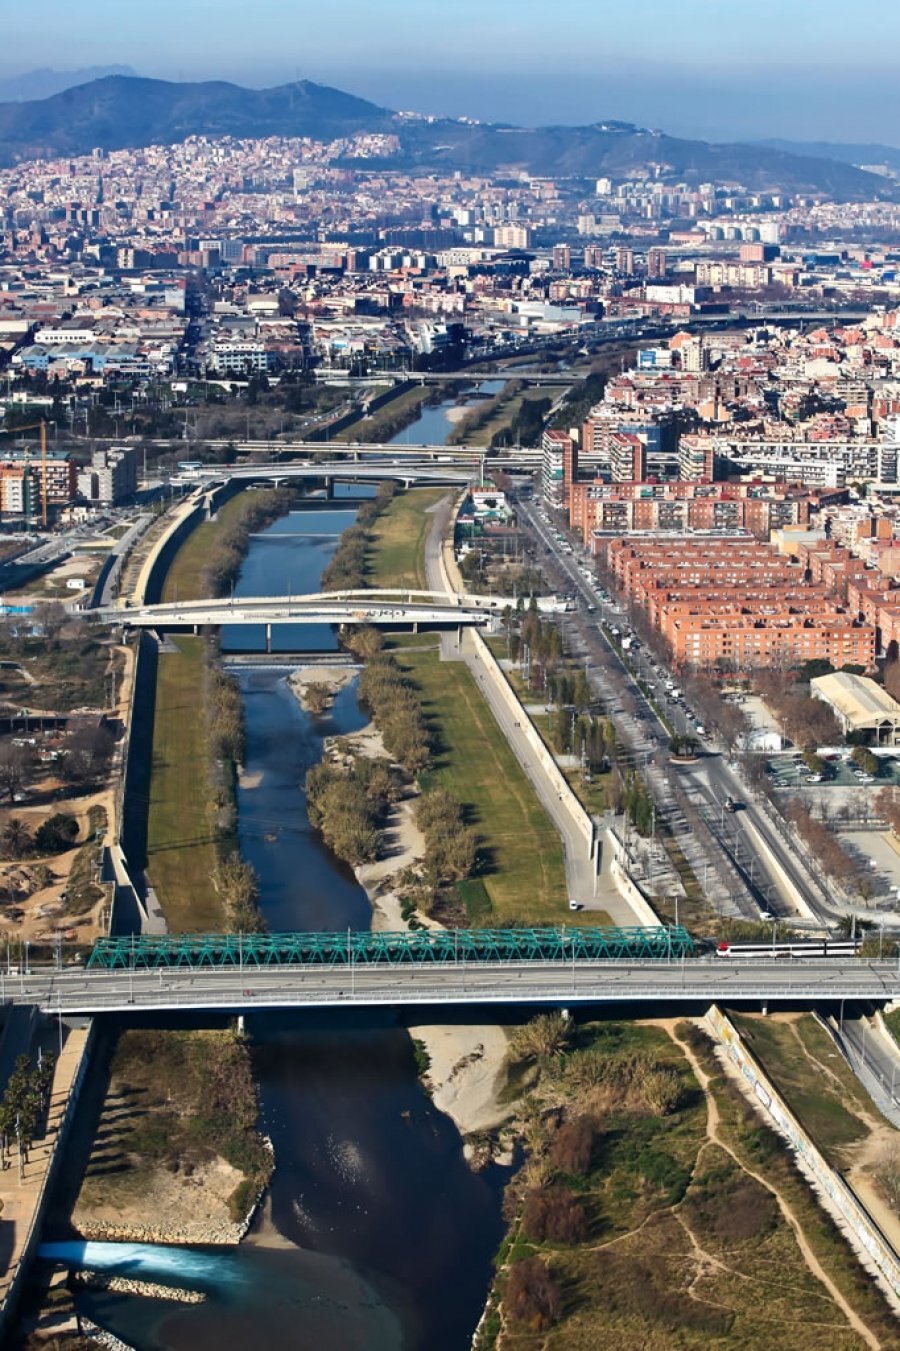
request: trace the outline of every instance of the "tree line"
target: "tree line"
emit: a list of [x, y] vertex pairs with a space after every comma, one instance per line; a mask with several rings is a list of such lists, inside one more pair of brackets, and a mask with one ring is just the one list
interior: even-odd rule
[[367, 585], [366, 564], [371, 528], [380, 515], [388, 508], [396, 493], [396, 486], [393, 482], [387, 481], [379, 484], [375, 497], [364, 502], [358, 511], [355, 523], [342, 533], [337, 550], [321, 575], [321, 586], [323, 591], [364, 589]]
[[209, 552], [203, 571], [204, 594], [214, 597], [223, 596], [237, 578], [248, 548], [250, 535], [262, 529], [289, 511], [296, 498], [295, 489], [282, 487], [246, 493], [235, 516], [224, 526], [220, 528]]
[[0, 1106], [0, 1165], [4, 1170], [10, 1166], [9, 1152], [15, 1141], [21, 1163], [26, 1164], [40, 1121], [48, 1109], [56, 1058], [52, 1053], [40, 1053], [34, 1065], [26, 1054], [17, 1058], [15, 1068], [8, 1081]]

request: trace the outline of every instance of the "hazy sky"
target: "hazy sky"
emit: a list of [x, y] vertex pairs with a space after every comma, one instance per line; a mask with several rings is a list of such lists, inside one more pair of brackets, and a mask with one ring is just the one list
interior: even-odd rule
[[719, 139], [768, 135], [900, 141], [900, 4], [888, 0], [744, 0], [451, 0], [201, 0], [95, 0], [87, 8], [65, 0], [42, 0], [39, 23], [30, 5], [5, 6], [0, 72], [14, 74], [38, 66], [67, 67], [127, 63], [143, 74], [175, 79], [224, 78], [258, 86], [303, 77], [328, 82], [391, 106], [520, 122], [586, 122], [615, 116], [680, 133]]

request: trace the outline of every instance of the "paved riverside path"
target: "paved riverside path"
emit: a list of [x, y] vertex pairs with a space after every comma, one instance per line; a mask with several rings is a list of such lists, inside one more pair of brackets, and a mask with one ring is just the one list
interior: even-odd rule
[[456, 1006], [494, 1004], [569, 1006], [640, 1004], [650, 1014], [661, 1007], [743, 1003], [755, 1007], [775, 1001], [790, 1007], [833, 1005], [843, 999], [885, 1004], [900, 997], [898, 963], [849, 959], [745, 960], [708, 957], [679, 959], [544, 961], [479, 961], [314, 965], [193, 967], [32, 971], [30, 976], [0, 977], [0, 999], [34, 1003], [49, 1012], [89, 1014], [108, 1012], [127, 1014], [133, 1011], [215, 1009], [251, 1012], [267, 1008], [413, 1006]]
[[[645, 922], [634, 911], [616, 886], [610, 874], [610, 850], [604, 847], [601, 873], [598, 878], [584, 834], [522, 729], [484, 669], [484, 663], [467, 633], [455, 634], [441, 634], [441, 659], [465, 662], [538, 798], [561, 838], [564, 854], [568, 895], [586, 910], [605, 910], [613, 924], [625, 926]], [[449, 497], [433, 508], [432, 521], [425, 543], [425, 566], [427, 585], [433, 590], [446, 589], [440, 560], [442, 540], [448, 524], [452, 504]], [[523, 708], [522, 722], [528, 717]]]
[[78, 1072], [88, 1035], [89, 1029], [79, 1028], [66, 1031], [62, 1052], [55, 1067], [45, 1135], [34, 1142], [27, 1163], [20, 1173], [15, 1145], [10, 1152], [11, 1166], [0, 1173], [0, 1265], [3, 1269], [0, 1279], [0, 1309], [4, 1304], [29, 1239], [43, 1192], [72, 1085]]

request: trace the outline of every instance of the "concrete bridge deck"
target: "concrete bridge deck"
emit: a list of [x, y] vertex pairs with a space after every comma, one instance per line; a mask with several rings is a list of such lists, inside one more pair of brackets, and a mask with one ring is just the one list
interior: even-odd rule
[[649, 1010], [674, 1004], [688, 1006], [741, 1003], [756, 1007], [770, 1003], [797, 1007], [839, 1005], [842, 1000], [883, 1004], [900, 997], [898, 963], [857, 960], [742, 960], [709, 957], [642, 961], [466, 962], [409, 966], [377, 965], [297, 966], [39, 971], [15, 975], [0, 973], [0, 1001], [37, 1004], [47, 1012], [64, 1014], [134, 1013], [142, 1011], [252, 1011], [258, 1009], [503, 1004], [612, 1006], [639, 1003]]
[[246, 597], [217, 600], [193, 600], [149, 605], [99, 608], [90, 612], [91, 619], [101, 623], [164, 629], [230, 625], [315, 624], [367, 624], [390, 627], [401, 625], [485, 625], [515, 602], [502, 596], [470, 596], [455, 598], [441, 592], [373, 589], [361, 591], [339, 591], [291, 597]]

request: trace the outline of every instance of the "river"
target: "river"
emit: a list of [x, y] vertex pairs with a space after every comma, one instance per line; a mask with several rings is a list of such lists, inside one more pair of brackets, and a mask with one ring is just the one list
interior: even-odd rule
[[[264, 1214], [240, 1248], [221, 1251], [158, 1249], [136, 1245], [91, 1244], [91, 1264], [203, 1288], [210, 1298], [199, 1306], [107, 1293], [82, 1296], [83, 1311], [140, 1351], [207, 1349], [211, 1351], [313, 1347], [320, 1351], [463, 1351], [469, 1344], [489, 1286], [492, 1259], [503, 1233], [499, 1197], [506, 1173], [496, 1168], [474, 1175], [463, 1158], [461, 1137], [450, 1119], [438, 1112], [418, 1081], [411, 1040], [395, 1017], [347, 1010], [347, 1015], [298, 1013], [254, 1016], [247, 1020], [260, 1092], [262, 1127], [274, 1142], [276, 1166]], [[259, 873], [262, 911], [274, 930], [368, 928], [372, 914], [362, 887], [310, 829], [302, 786], [306, 769], [320, 759], [324, 736], [357, 729], [365, 723], [352, 686], [341, 693], [330, 713], [316, 718], [302, 710], [287, 685], [285, 668], [237, 668], [246, 714], [246, 766], [237, 795], [241, 849]], [[314, 589], [352, 511], [295, 510], [253, 539], [234, 594], [269, 595]], [[302, 629], [274, 634], [274, 647], [334, 645], [333, 633], [314, 635]]]
[[493, 397], [503, 389], [507, 381], [503, 379], [485, 379], [457, 398], [451, 398], [434, 405], [425, 405], [417, 419], [393, 437], [388, 444], [397, 444], [444, 445], [455, 424], [454, 412], [464, 406], [466, 411], [477, 406], [479, 398]]

